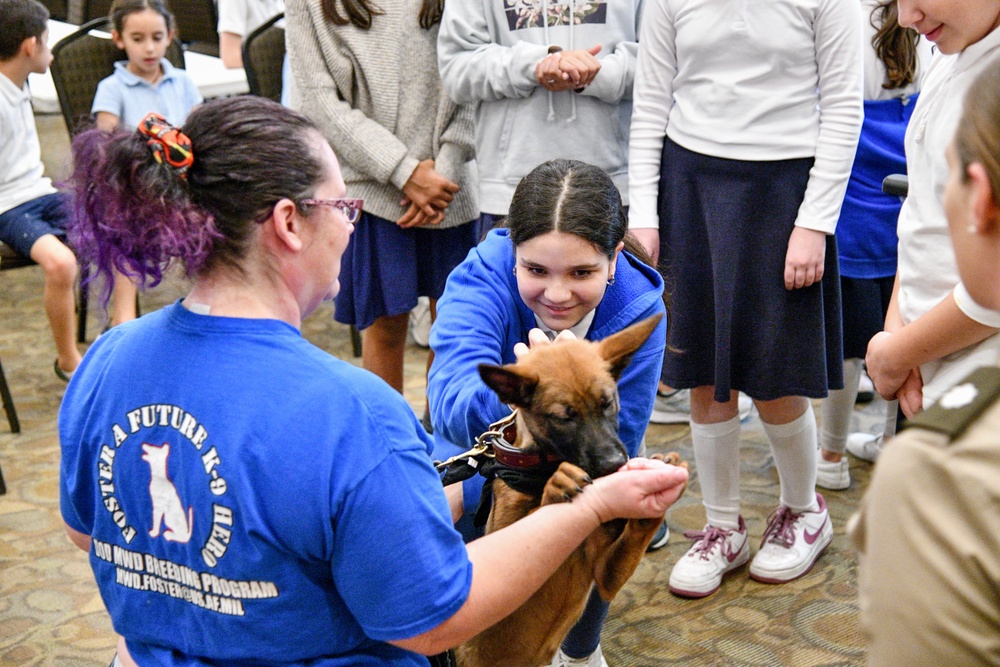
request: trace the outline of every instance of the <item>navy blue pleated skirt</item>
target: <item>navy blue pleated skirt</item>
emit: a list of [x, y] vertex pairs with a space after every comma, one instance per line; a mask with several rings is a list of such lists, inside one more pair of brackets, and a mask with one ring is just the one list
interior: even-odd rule
[[658, 206], [661, 237], [661, 265], [671, 297], [670, 324], [662, 380], [677, 389], [714, 385], [716, 401], [728, 401], [731, 390], [740, 390], [761, 401], [789, 396], [826, 397], [828, 390], [843, 387], [840, 285], [835, 236], [827, 235], [825, 272], [821, 281], [805, 289], [785, 290], [783, 277], [787, 245], [805, 190], [813, 158], [752, 162], [711, 157], [688, 151], [666, 138], [662, 156]]
[[447, 229], [416, 228], [402, 229], [396, 223], [364, 212], [358, 222], [342, 260], [339, 292], [335, 300], [335, 321], [365, 329], [380, 317], [406, 314], [415, 307], [419, 296], [437, 299], [442, 295], [448, 275], [478, 242], [480, 233], [479, 218], [468, 223]]

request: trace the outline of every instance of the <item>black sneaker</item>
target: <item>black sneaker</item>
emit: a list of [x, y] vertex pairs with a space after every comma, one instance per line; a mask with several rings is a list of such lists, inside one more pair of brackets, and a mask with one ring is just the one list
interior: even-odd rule
[[653, 552], [665, 546], [668, 542], [670, 536], [670, 532], [665, 520], [660, 525], [646, 549], [646, 552]]

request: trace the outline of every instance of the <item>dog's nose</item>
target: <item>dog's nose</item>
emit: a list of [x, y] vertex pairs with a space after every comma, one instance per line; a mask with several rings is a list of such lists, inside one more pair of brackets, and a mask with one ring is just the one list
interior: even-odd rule
[[628, 456], [621, 442], [619, 441], [614, 443], [614, 448], [609, 447], [609, 451], [599, 458], [598, 465], [598, 473], [594, 476], [599, 477], [613, 473], [620, 469], [628, 461]]

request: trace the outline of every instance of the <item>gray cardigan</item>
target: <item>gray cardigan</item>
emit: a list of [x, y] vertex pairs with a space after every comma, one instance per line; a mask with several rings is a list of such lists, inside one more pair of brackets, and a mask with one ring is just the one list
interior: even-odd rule
[[435, 170], [462, 187], [447, 209], [444, 221], [434, 228], [454, 227], [479, 217], [474, 150], [474, 108], [457, 105], [444, 93], [438, 72], [436, 52], [437, 26], [430, 30], [421, 29], [417, 19], [422, 0], [378, 0], [382, 14], [374, 16], [370, 30], [360, 30], [351, 24], [338, 27], [324, 18], [320, 0], [286, 0], [286, 41], [295, 82], [292, 105], [315, 121], [339, 158], [349, 195], [365, 199], [364, 211], [395, 222], [406, 211], [399, 203], [403, 196], [401, 189], [421, 159], [435, 159]]

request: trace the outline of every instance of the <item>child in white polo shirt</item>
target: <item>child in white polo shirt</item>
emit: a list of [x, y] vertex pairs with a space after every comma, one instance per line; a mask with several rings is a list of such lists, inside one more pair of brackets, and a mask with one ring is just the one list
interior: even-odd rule
[[43, 303], [57, 350], [54, 370], [59, 377], [67, 381], [82, 359], [74, 338], [75, 318], [74, 284], [77, 273], [77, 262], [73, 251], [64, 243], [69, 199], [53, 187], [50, 179], [44, 176], [39, 141], [26, 82], [30, 73], [45, 73], [53, 58], [47, 45], [49, 12], [36, 0], [4, 0], [0, 5], [0, 70], [0, 240], [39, 264], [45, 275]]

